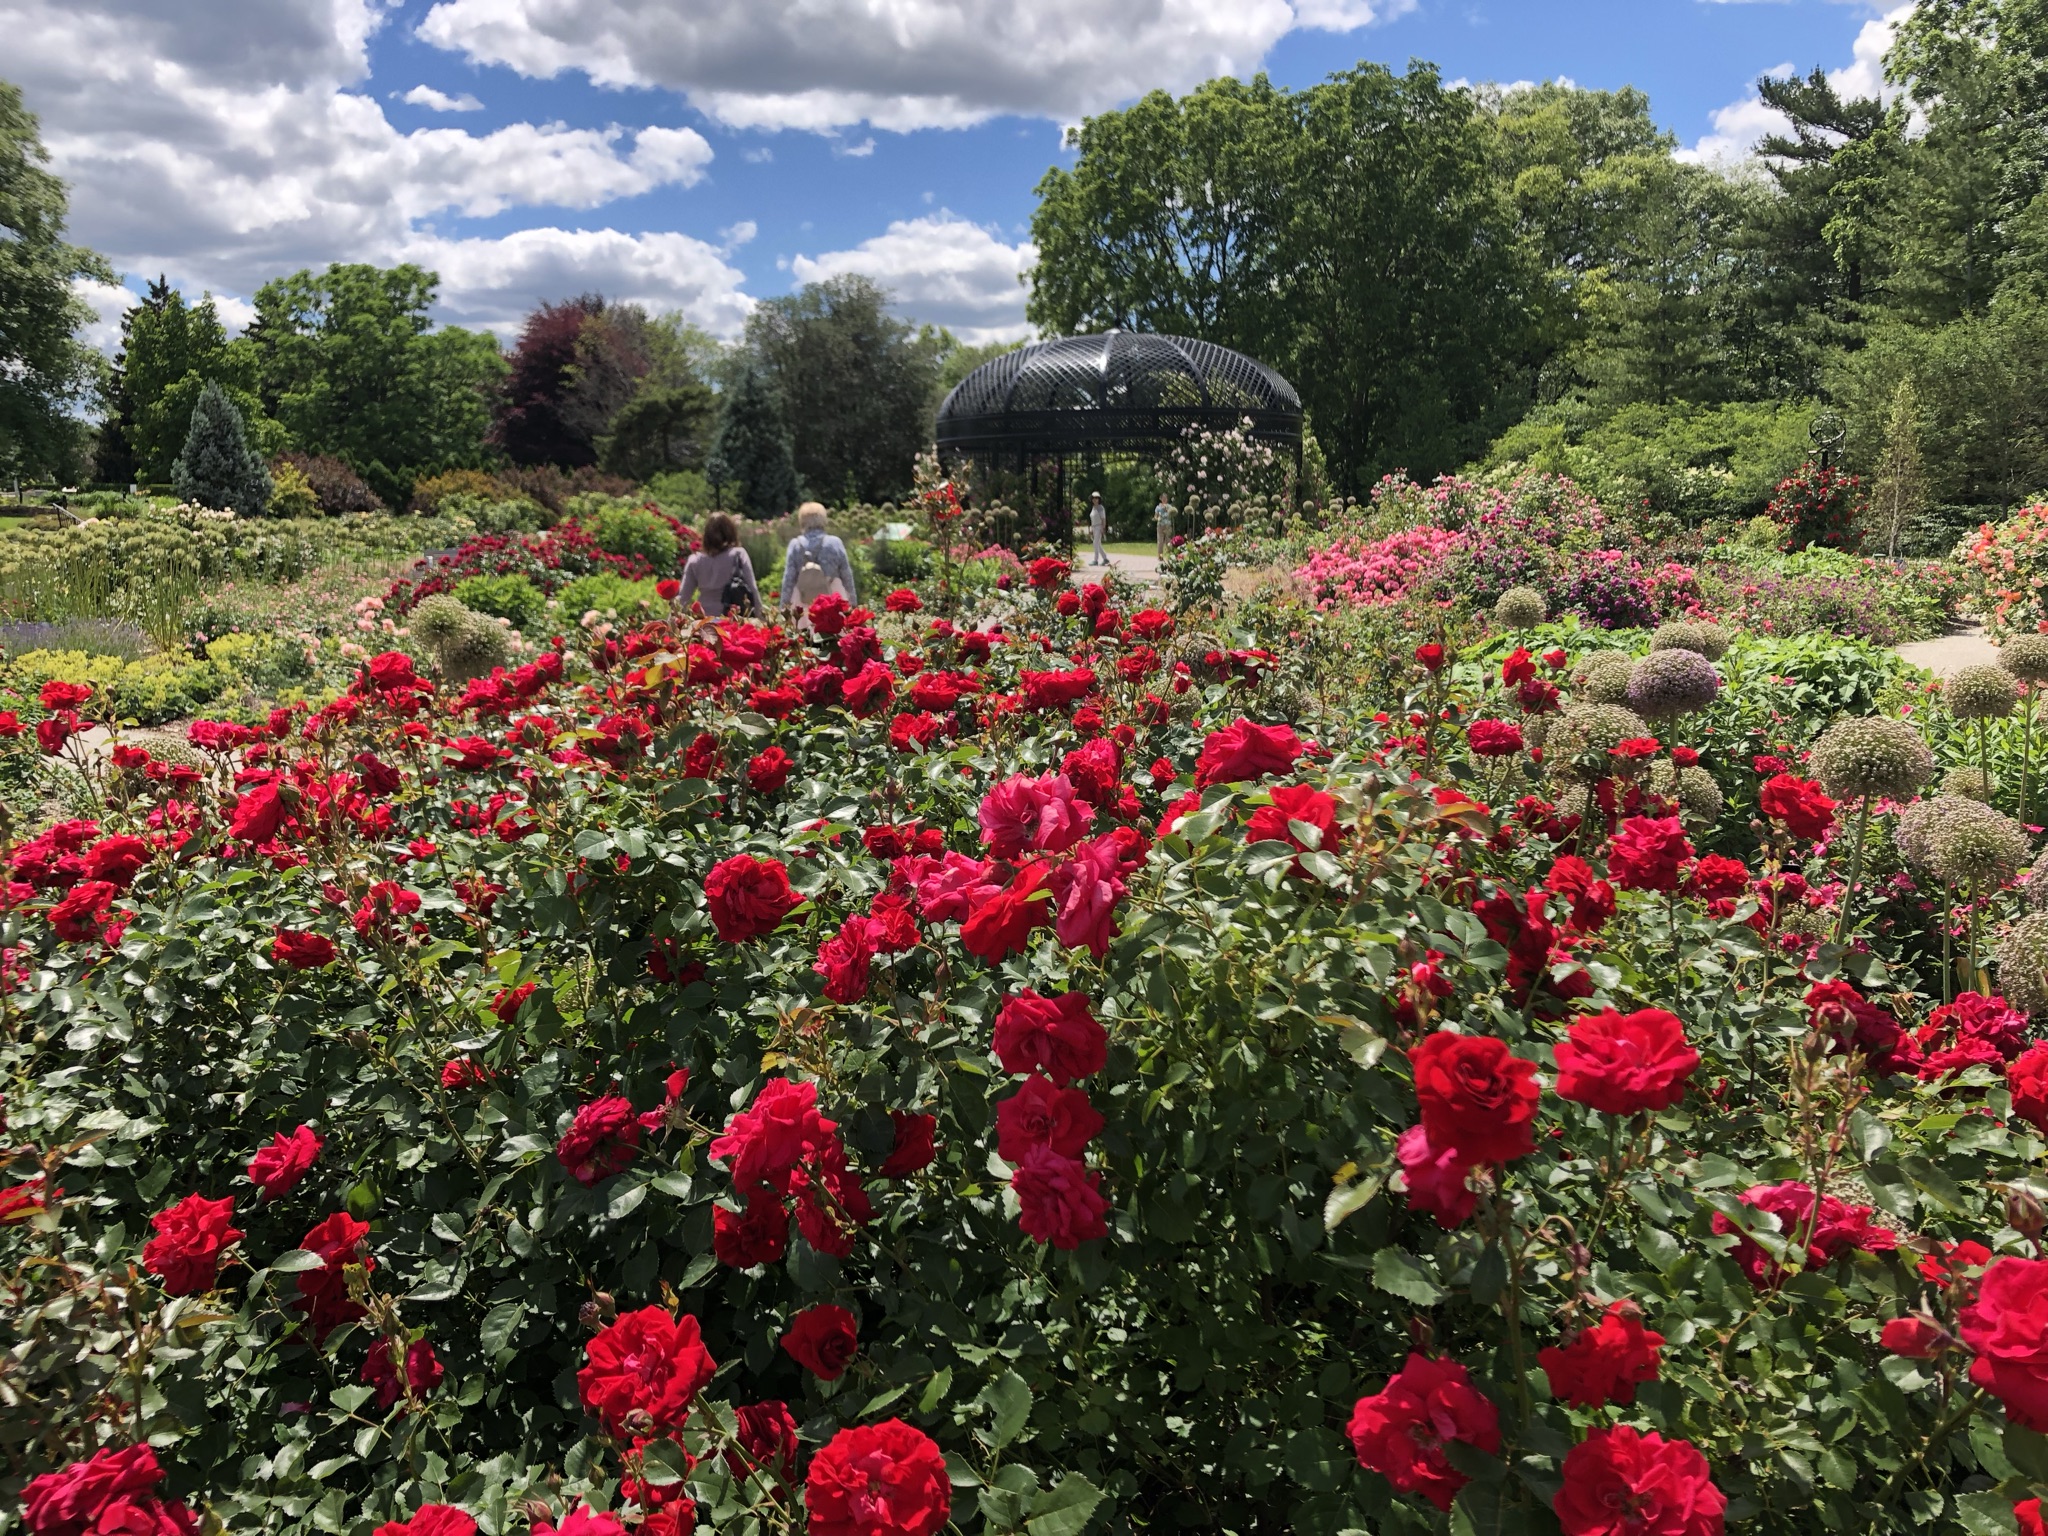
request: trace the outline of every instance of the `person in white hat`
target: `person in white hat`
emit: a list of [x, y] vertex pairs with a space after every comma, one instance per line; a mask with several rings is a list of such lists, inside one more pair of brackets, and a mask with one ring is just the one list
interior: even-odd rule
[[1107, 513], [1100, 491], [1091, 492], [1089, 517], [1093, 546], [1091, 565], [1106, 566], [1111, 564], [1105, 546]]

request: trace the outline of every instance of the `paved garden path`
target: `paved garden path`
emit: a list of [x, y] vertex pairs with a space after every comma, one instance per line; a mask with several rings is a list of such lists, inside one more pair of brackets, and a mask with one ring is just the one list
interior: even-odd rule
[[1956, 633], [1938, 638], [1905, 644], [1895, 649], [1902, 658], [1941, 677], [1948, 677], [1966, 666], [1997, 663], [1997, 650], [1984, 636], [1981, 625], [1973, 623]]
[[[1160, 561], [1156, 555], [1124, 553], [1112, 550], [1109, 554], [1111, 566], [1119, 575], [1142, 586], [1158, 585]], [[1090, 552], [1086, 543], [1082, 542], [1076, 545], [1074, 579], [1079, 586], [1093, 582], [1101, 568], [1090, 564]]]

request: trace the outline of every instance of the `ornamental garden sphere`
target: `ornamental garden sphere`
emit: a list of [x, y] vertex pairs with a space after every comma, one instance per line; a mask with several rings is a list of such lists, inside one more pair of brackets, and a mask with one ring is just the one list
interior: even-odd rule
[[1532, 628], [1543, 623], [1548, 616], [1548, 605], [1542, 594], [1531, 586], [1516, 586], [1508, 589], [1495, 601], [1493, 612], [1496, 622], [1506, 629], [1517, 630]]
[[1713, 702], [1721, 687], [1721, 678], [1704, 656], [1688, 649], [1670, 649], [1652, 652], [1634, 665], [1627, 676], [1626, 689], [1627, 703], [1647, 720], [1671, 720], [1704, 708]]

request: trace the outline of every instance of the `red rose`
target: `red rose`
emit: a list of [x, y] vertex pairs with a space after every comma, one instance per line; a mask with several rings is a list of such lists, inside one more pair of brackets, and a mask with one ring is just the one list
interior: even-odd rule
[[1445, 661], [1445, 648], [1440, 644], [1432, 642], [1416, 647], [1413, 654], [1415, 660], [1427, 673], [1434, 674], [1440, 671]]
[[890, 613], [913, 613], [921, 611], [923, 607], [921, 599], [914, 590], [907, 588], [900, 588], [892, 591], [885, 596], [884, 611]]
[[458, 1507], [442, 1504], [428, 1504], [420, 1507], [409, 1520], [386, 1522], [376, 1528], [372, 1536], [475, 1536], [477, 1525], [475, 1519]]
[[1613, 841], [1609, 853], [1609, 875], [1621, 888], [1669, 893], [1677, 889], [1680, 867], [1695, 854], [1677, 818], [1634, 817], [1625, 822]]
[[786, 867], [776, 859], [760, 860], [744, 853], [726, 859], [714, 866], [705, 879], [704, 890], [712, 921], [721, 940], [737, 945], [774, 931], [803, 900], [789, 885]]
[[286, 817], [287, 809], [276, 783], [264, 783], [253, 786], [237, 800], [228, 830], [230, 837], [241, 842], [264, 842], [276, 836]]
[[1639, 1309], [1628, 1299], [1612, 1301], [1601, 1319], [1559, 1347], [1548, 1347], [1538, 1351], [1538, 1361], [1547, 1375], [1553, 1396], [1572, 1407], [1595, 1408], [1611, 1403], [1627, 1406], [1634, 1403], [1637, 1385], [1657, 1379], [1663, 1335], [1644, 1327]]
[[1418, 1125], [1406, 1129], [1397, 1140], [1396, 1153], [1401, 1168], [1396, 1177], [1396, 1187], [1406, 1194], [1409, 1208], [1432, 1215], [1440, 1226], [1449, 1231], [1470, 1218], [1479, 1197], [1469, 1186], [1468, 1176], [1472, 1165], [1451, 1148], [1439, 1149], [1431, 1145], [1424, 1127]]
[[654, 1435], [672, 1435], [683, 1429], [694, 1396], [711, 1380], [716, 1367], [702, 1343], [698, 1318], [689, 1314], [676, 1319], [660, 1306], [650, 1306], [620, 1316], [586, 1345], [587, 1364], [576, 1374], [581, 1403], [614, 1437], [626, 1434], [626, 1415], [640, 1410], [652, 1418]]
[[534, 994], [537, 984], [533, 982], [525, 982], [514, 988], [500, 990], [496, 993], [489, 1009], [502, 1025], [509, 1027], [516, 1022], [523, 1004]]
[[1626, 762], [1642, 761], [1655, 757], [1660, 748], [1660, 741], [1654, 737], [1636, 737], [1621, 740], [1610, 751], [1610, 755]]
[[911, 897], [885, 892], [876, 896], [868, 914], [871, 936], [877, 953], [886, 954], [906, 953], [916, 948], [923, 940], [911, 907]]
[[943, 1454], [929, 1436], [894, 1418], [875, 1424], [842, 1429], [812, 1458], [803, 1493], [812, 1536], [931, 1536], [945, 1524], [950, 1512], [951, 1483]]
[[59, 939], [71, 943], [98, 943], [104, 936], [101, 922], [118, 892], [114, 885], [105, 881], [84, 881], [71, 889], [69, 893], [50, 908], [49, 923]]
[[258, 1186], [265, 1201], [277, 1199], [295, 1187], [315, 1161], [323, 1147], [323, 1140], [309, 1125], [301, 1124], [289, 1135], [275, 1133], [271, 1142], [253, 1156], [248, 1169], [249, 1178]]
[[1616, 912], [1615, 894], [1611, 884], [1603, 879], [1596, 879], [1589, 865], [1576, 855], [1564, 855], [1556, 860], [1545, 878], [1544, 889], [1570, 902], [1571, 910], [1566, 926], [1579, 933], [1597, 933]]
[[580, 1106], [571, 1125], [558, 1142], [556, 1157], [579, 1183], [588, 1188], [624, 1170], [636, 1157], [643, 1129], [629, 1099], [611, 1095]]
[[1692, 1444], [1623, 1426], [1596, 1427], [1567, 1454], [1562, 1464], [1563, 1487], [1552, 1503], [1565, 1536], [1723, 1536], [1726, 1498], [1714, 1484], [1706, 1458]]
[[1049, 923], [1053, 893], [1045, 888], [1048, 874], [1045, 864], [1033, 862], [1022, 867], [1007, 888], [997, 890], [976, 902], [961, 928], [960, 940], [969, 953], [993, 966], [1026, 948], [1032, 931]]
[[807, 611], [808, 620], [818, 634], [829, 637], [838, 634], [845, 626], [852, 605], [841, 594], [827, 591], [812, 602]]
[[777, 1399], [738, 1407], [735, 1411], [739, 1452], [726, 1452], [726, 1464], [736, 1477], [744, 1479], [755, 1469], [768, 1469], [788, 1481], [795, 1478], [798, 1452], [797, 1427], [786, 1403]]
[[792, 761], [780, 746], [771, 746], [749, 760], [746, 774], [750, 787], [762, 794], [774, 793], [783, 787], [794, 765]]
[[83, 856], [84, 875], [89, 879], [105, 881], [124, 891], [134, 876], [149, 860], [149, 848], [141, 838], [130, 835], [119, 835], [107, 838], [87, 849]]
[[2048, 1261], [2005, 1256], [1994, 1261], [1984, 1272], [1974, 1299], [1958, 1313], [1960, 1338], [1978, 1356], [1970, 1370], [1971, 1381], [2000, 1400], [2012, 1420], [2035, 1432], [2048, 1432]]
[[319, 934], [277, 928], [270, 953], [273, 962], [301, 970], [320, 969], [334, 962], [338, 954], [331, 941]]
[[1945, 1288], [1967, 1271], [1980, 1269], [1989, 1264], [1993, 1255], [1986, 1246], [1970, 1239], [1955, 1244], [1937, 1243], [1934, 1252], [1923, 1256], [1916, 1268], [1922, 1278]]
[[1451, 1466], [1442, 1449], [1447, 1440], [1468, 1444], [1495, 1455], [1501, 1447], [1497, 1407], [1470, 1383], [1466, 1368], [1456, 1362], [1410, 1353], [1402, 1369], [1381, 1392], [1357, 1400], [1347, 1429], [1360, 1465], [1385, 1477], [1398, 1492], [1419, 1492], [1440, 1510], [1448, 1510], [1467, 1478]]
[[1503, 1042], [1493, 1037], [1456, 1035], [1440, 1031], [1425, 1038], [1410, 1053], [1422, 1123], [1431, 1146], [1455, 1152], [1465, 1163], [1504, 1163], [1534, 1151], [1533, 1127], [1540, 1097], [1534, 1063], [1514, 1057]]
[[856, 914], [846, 917], [838, 934], [822, 943], [812, 970], [825, 979], [824, 994], [831, 1001], [848, 1004], [862, 1000], [868, 993], [870, 964], [877, 952], [870, 918]]
[[1343, 838], [1337, 823], [1337, 800], [1306, 785], [1282, 785], [1271, 789], [1272, 804], [1255, 810], [1247, 820], [1246, 842], [1272, 841], [1283, 842], [1303, 852], [1309, 847], [1292, 830], [1290, 822], [1300, 822], [1316, 828], [1320, 835], [1318, 845], [1323, 851], [1335, 848]]
[[1918, 1044], [1900, 1028], [1894, 1015], [1881, 1006], [1864, 999], [1850, 982], [1836, 980], [1814, 984], [1802, 999], [1809, 1011], [1808, 1028], [1832, 1038], [1836, 1049], [1863, 1053], [1873, 1074], [1881, 1075], [1914, 1070], [1919, 1064]]
[[1578, 1018], [1555, 1048], [1557, 1070], [1556, 1090], [1561, 1097], [1609, 1114], [1624, 1115], [1672, 1108], [1683, 1099], [1687, 1082], [1700, 1063], [1699, 1053], [1688, 1045], [1682, 1023], [1673, 1015], [1660, 1009], [1643, 1009], [1624, 1015], [1611, 1008]]
[[471, 1057], [462, 1056], [451, 1059], [443, 1065], [440, 1074], [440, 1084], [445, 1089], [462, 1089], [483, 1086], [489, 1081], [490, 1073]]
[[77, 708], [89, 700], [94, 689], [89, 685], [77, 684], [53, 679], [42, 685], [38, 695], [39, 701], [44, 709], [52, 712]]
[[1064, 1250], [1073, 1250], [1083, 1242], [1106, 1236], [1107, 1201], [1099, 1194], [1100, 1175], [1075, 1158], [1064, 1157], [1042, 1145], [1030, 1148], [1012, 1172], [1011, 1186], [1020, 1206], [1019, 1225], [1034, 1241]]
[[381, 1336], [372, 1343], [358, 1378], [375, 1389], [378, 1407], [389, 1409], [402, 1393], [413, 1399], [423, 1399], [440, 1385], [445, 1372], [430, 1343], [425, 1338], [411, 1342], [405, 1351], [403, 1384], [394, 1360], [389, 1336]]
[[1245, 782], [1270, 774], [1287, 772], [1304, 749], [1297, 735], [1287, 725], [1264, 727], [1241, 718], [1235, 724], [1207, 735], [1196, 765], [1196, 788], [1200, 789], [1221, 783]]
[[1687, 876], [1685, 884], [1686, 893], [1701, 900], [1711, 901], [1734, 897], [1749, 889], [1749, 872], [1741, 861], [1721, 855], [1710, 854], [1699, 858]]
[[937, 1118], [933, 1115], [891, 1110], [890, 1115], [895, 1134], [892, 1150], [878, 1171], [879, 1177], [904, 1178], [930, 1165], [935, 1159], [934, 1136]]
[[210, 1200], [195, 1193], [150, 1218], [156, 1234], [143, 1246], [143, 1268], [163, 1280], [163, 1288], [169, 1295], [188, 1295], [210, 1290], [216, 1284], [222, 1252], [245, 1234], [231, 1226], [234, 1199]]
[[[1805, 1237], [1805, 1268], [1820, 1267], [1851, 1248], [1875, 1253], [1897, 1248], [1897, 1235], [1888, 1229], [1871, 1226], [1872, 1206], [1849, 1206], [1832, 1195], [1817, 1198], [1811, 1186], [1799, 1181], [1787, 1181], [1774, 1185], [1754, 1185], [1738, 1196], [1740, 1202], [1777, 1218], [1779, 1235], [1794, 1243]], [[1732, 1255], [1759, 1289], [1777, 1285], [1784, 1277], [1784, 1269], [1747, 1236], [1741, 1237]], [[1739, 1231], [1724, 1213], [1714, 1212], [1711, 1229], [1719, 1235]]]
[[735, 1212], [722, 1205], [714, 1206], [713, 1251], [719, 1262], [735, 1268], [744, 1269], [779, 1261], [787, 1251], [789, 1214], [777, 1196], [761, 1195], [750, 1200], [743, 1211]]
[[722, 1134], [710, 1143], [709, 1156], [726, 1164], [738, 1193], [748, 1200], [759, 1194], [787, 1197], [792, 1187], [791, 1174], [804, 1160], [816, 1158], [828, 1144], [837, 1144], [836, 1123], [822, 1116], [816, 1109], [817, 1084], [776, 1077], [765, 1083], [750, 1107], [731, 1116]]
[[2048, 1521], [2044, 1521], [2042, 1502], [2039, 1498], [2031, 1498], [2014, 1505], [2014, 1514], [2018, 1525], [2020, 1536], [2048, 1536]]
[[1103, 1069], [1106, 1062], [1107, 1035], [1094, 1016], [1085, 993], [1069, 992], [1050, 999], [1027, 987], [1008, 998], [996, 1016], [992, 1046], [1005, 1072], [1019, 1076], [1042, 1071], [1060, 1088]]
[[985, 844], [993, 858], [1015, 860], [1028, 851], [1056, 853], [1068, 850], [1084, 836], [1095, 814], [1093, 807], [1077, 795], [1073, 782], [1064, 774], [1034, 777], [1018, 774], [993, 787], [983, 798], [977, 814]]
[[1068, 948], [1087, 948], [1098, 958], [1103, 957], [1116, 930], [1114, 910], [1127, 891], [1122, 875], [1128, 867], [1116, 834], [1112, 833], [1079, 848], [1071, 858], [1053, 868], [1047, 882], [1055, 901], [1054, 934]]
[[852, 1313], [837, 1305], [819, 1304], [799, 1312], [780, 1341], [782, 1348], [803, 1367], [823, 1381], [838, 1380], [859, 1351], [857, 1323]]
[[[1804, 841], [1815, 841], [1826, 835], [1832, 826], [1836, 803], [1823, 793], [1819, 784], [1782, 771], [1764, 782], [1759, 793], [1759, 805], [1764, 815], [1782, 824], [1792, 836]], [[1766, 759], [1758, 758], [1759, 770]]]
[[1915, 1359], [1930, 1359], [1939, 1354], [1950, 1342], [1944, 1331], [1928, 1319], [1917, 1316], [1905, 1316], [1888, 1320], [1881, 1330], [1879, 1343], [1889, 1353]]
[[1467, 729], [1468, 744], [1475, 755], [1482, 757], [1501, 757], [1514, 755], [1524, 750], [1525, 742], [1520, 727], [1512, 722], [1494, 719], [1474, 720]]
[[685, 752], [682, 771], [685, 778], [709, 781], [716, 780], [723, 772], [724, 764], [717, 737], [707, 732], [700, 732], [692, 741]]
[[998, 1153], [1011, 1164], [1020, 1163], [1033, 1147], [1044, 1147], [1064, 1157], [1079, 1158], [1091, 1140], [1103, 1129], [1104, 1121], [1081, 1089], [1057, 1087], [1043, 1075], [1033, 1073], [1015, 1093], [997, 1105]]
[[301, 1241], [300, 1248], [321, 1256], [321, 1267], [296, 1273], [297, 1296], [291, 1305], [301, 1312], [318, 1348], [334, 1328], [362, 1317], [365, 1309], [348, 1295], [346, 1270], [356, 1266], [368, 1273], [376, 1268], [375, 1260], [364, 1250], [370, 1226], [338, 1211], [311, 1229]]
[[2011, 1095], [2013, 1113], [2030, 1124], [2043, 1135], [2048, 1135], [2048, 1042], [2035, 1042], [2006, 1068], [2007, 1087]]
[[39, 749], [44, 755], [55, 756], [60, 754], [69, 740], [82, 729], [83, 723], [74, 712], [64, 711], [45, 718], [36, 725], [35, 732]]
[[155, 1491], [165, 1474], [148, 1444], [98, 1450], [91, 1458], [32, 1478], [22, 1492], [22, 1521], [30, 1536], [190, 1536], [198, 1530], [197, 1518], [180, 1501], [160, 1498]]
[[1515, 687], [1534, 678], [1536, 674], [1534, 662], [1528, 648], [1519, 646], [1502, 662], [1501, 677], [1504, 686]]
[[1070, 562], [1054, 557], [1041, 557], [1031, 561], [1027, 569], [1027, 575], [1030, 586], [1038, 591], [1051, 590], [1058, 587], [1068, 579], [1072, 570]]

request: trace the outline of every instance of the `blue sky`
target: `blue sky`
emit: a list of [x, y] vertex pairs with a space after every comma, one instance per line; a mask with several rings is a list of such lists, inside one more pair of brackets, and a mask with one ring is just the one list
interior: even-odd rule
[[[1224, 69], [1304, 86], [1359, 61], [1434, 61], [1448, 78], [1508, 83], [1566, 77], [1586, 87], [1640, 86], [1662, 122], [1703, 159], [1734, 160], [1767, 124], [1752, 89], [1763, 72], [1822, 66], [1872, 90], [1887, 33], [1882, 6], [1836, 0], [786, 0], [0, 0], [15, 58], [2, 66], [41, 115], [58, 169], [74, 181], [74, 233], [107, 253], [135, 286], [160, 270], [239, 316], [264, 277], [330, 260], [419, 260], [443, 272], [444, 317], [509, 333], [533, 300], [590, 289], [682, 311], [729, 335], [753, 301], [814, 277], [863, 270], [892, 286], [904, 311], [978, 339], [1019, 333], [1033, 186], [1049, 165], [1065, 162], [1060, 126], [1156, 87], [1180, 90]], [[90, 294], [104, 317], [119, 312], [121, 293]]]

